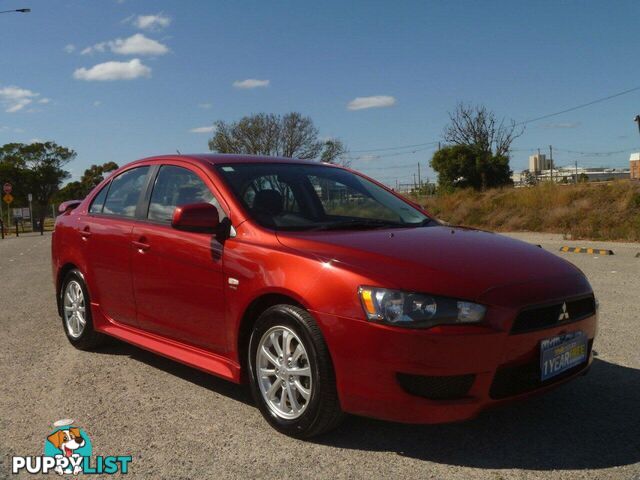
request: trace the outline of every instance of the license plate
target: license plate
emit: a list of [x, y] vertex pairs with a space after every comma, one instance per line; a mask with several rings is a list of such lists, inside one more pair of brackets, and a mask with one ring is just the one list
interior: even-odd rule
[[586, 336], [582, 331], [569, 333], [543, 340], [540, 345], [541, 353], [540, 357], [541, 379], [543, 381], [547, 380], [586, 361], [587, 357], [587, 340]]

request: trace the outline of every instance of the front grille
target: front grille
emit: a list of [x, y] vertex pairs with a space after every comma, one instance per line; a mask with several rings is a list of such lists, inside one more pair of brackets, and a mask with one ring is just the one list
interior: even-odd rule
[[528, 308], [519, 313], [511, 329], [511, 334], [518, 334], [543, 329], [578, 321], [595, 314], [596, 310], [594, 295], [590, 296], [566, 301], [566, 311], [568, 318], [564, 315], [563, 302], [538, 307]]
[[398, 373], [397, 378], [401, 387], [408, 393], [433, 400], [449, 400], [462, 398], [466, 396], [475, 379], [475, 375], [471, 374], [452, 376], [427, 376]]
[[589, 340], [588, 345], [587, 360], [576, 366], [543, 382], [541, 380], [541, 373], [539, 356], [527, 363], [514, 366], [506, 366], [498, 368], [494, 377], [490, 390], [490, 396], [494, 399], [500, 399], [524, 393], [553, 384], [578, 372], [586, 367], [592, 350], [593, 340]]

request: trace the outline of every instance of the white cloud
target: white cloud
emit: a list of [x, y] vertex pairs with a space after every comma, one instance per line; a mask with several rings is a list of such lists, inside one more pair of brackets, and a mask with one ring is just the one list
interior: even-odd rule
[[81, 51], [82, 55], [92, 54], [96, 52], [105, 52], [108, 48], [111, 52], [122, 55], [164, 55], [170, 51], [167, 46], [155, 40], [151, 39], [140, 33], [138, 33], [124, 39], [118, 38], [114, 40], [98, 43], [86, 48]]
[[71, 44], [67, 44], [63, 49], [65, 52], [70, 54], [74, 52], [76, 49], [75, 45]]
[[198, 107], [202, 109], [210, 109], [212, 108], [212, 104], [210, 103], [202, 103], [198, 104]]
[[389, 107], [395, 105], [396, 100], [393, 96], [379, 95], [374, 96], [364, 97], [357, 97], [348, 104], [347, 107], [350, 110], [359, 110], [363, 109], [374, 108]]
[[0, 102], [5, 108], [5, 112], [10, 113], [14, 113], [23, 109], [34, 101], [40, 94], [33, 91], [15, 86], [9, 86], [0, 88]]
[[122, 62], [112, 61], [98, 64], [88, 69], [84, 68], [80, 68], [74, 71], [73, 76], [75, 79], [89, 81], [102, 81], [129, 80], [141, 77], [151, 77], [151, 69], [143, 64], [139, 59], [135, 58], [127, 62]]
[[98, 100], [97, 100], [93, 102], [93, 106], [96, 107], [97, 107], [101, 106], [102, 102]]
[[202, 126], [204, 127], [199, 127], [191, 129], [190, 132], [193, 133], [211, 133], [215, 130], [215, 126]]
[[132, 23], [136, 27], [143, 30], [148, 30], [152, 31], [156, 30], [160, 30], [169, 26], [173, 20], [168, 16], [161, 12], [157, 14], [130, 16], [123, 21], [126, 23]]
[[250, 79], [246, 79], [241, 81], [233, 81], [233, 87], [241, 89], [250, 89], [262, 87], [266, 87], [270, 85], [270, 81], [268, 80]]
[[81, 55], [93, 54], [95, 52], [104, 52], [109, 42], [101, 42], [89, 47], [87, 47], [80, 52]]
[[47, 98], [42, 98], [38, 100], [37, 103], [42, 104], [47, 104], [51, 102], [51, 99]]

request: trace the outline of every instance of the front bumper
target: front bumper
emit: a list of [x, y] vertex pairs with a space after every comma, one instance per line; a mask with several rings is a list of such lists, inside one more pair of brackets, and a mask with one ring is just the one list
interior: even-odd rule
[[[439, 423], [460, 421], [472, 418], [485, 409], [545, 391], [586, 372], [592, 360], [591, 348], [597, 329], [597, 314], [569, 324], [515, 335], [509, 332], [517, 310], [510, 308], [493, 308], [490, 328], [467, 327], [461, 328], [435, 328], [424, 330], [404, 329], [371, 323], [363, 320], [313, 312], [322, 330], [331, 352], [341, 404], [345, 412], [393, 421], [411, 423]], [[544, 339], [579, 330], [584, 332], [589, 340], [588, 357], [587, 361], [543, 383], [539, 381], [539, 360], [540, 342]], [[436, 394], [426, 398], [419, 393], [425, 384], [419, 380], [424, 377], [445, 380], [434, 383]], [[433, 390], [433, 383], [430, 379], [425, 385]], [[455, 392], [464, 392], [456, 397]]]

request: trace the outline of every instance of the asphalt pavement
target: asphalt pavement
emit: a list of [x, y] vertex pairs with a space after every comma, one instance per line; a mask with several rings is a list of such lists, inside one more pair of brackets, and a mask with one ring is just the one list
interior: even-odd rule
[[[596, 356], [589, 374], [543, 396], [483, 413], [479, 418], [463, 423], [433, 426], [403, 425], [350, 416], [338, 430], [312, 441], [303, 442], [283, 436], [271, 429], [255, 408], [246, 389], [117, 341], [95, 352], [76, 351], [66, 340], [56, 311], [50, 264], [50, 234], [21, 236], [0, 240], [0, 321], [2, 340], [0, 351], [0, 478], [10, 478], [10, 458], [14, 455], [41, 455], [46, 436], [57, 419], [72, 418], [92, 437], [94, 455], [132, 455], [129, 478], [318, 478], [523, 479], [546, 478], [575, 479], [640, 479], [640, 257], [640, 244], [565, 241], [558, 235], [516, 233], [511, 236], [539, 245], [575, 263], [589, 277], [600, 303], [600, 330], [594, 346]], [[606, 256], [558, 252], [562, 245], [611, 248], [616, 255]]]

